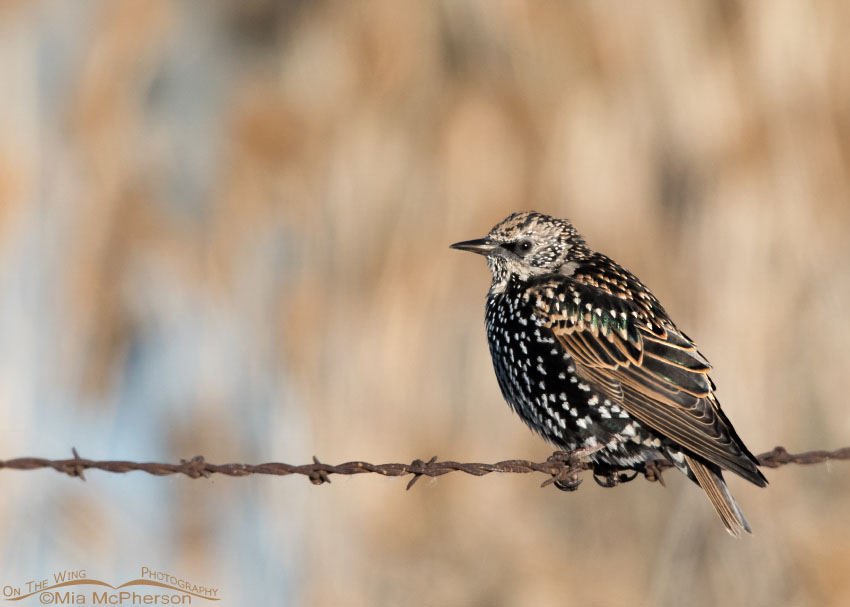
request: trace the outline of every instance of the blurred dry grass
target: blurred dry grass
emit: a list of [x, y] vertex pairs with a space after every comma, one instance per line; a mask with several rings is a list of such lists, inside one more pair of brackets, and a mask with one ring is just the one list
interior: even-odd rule
[[[850, 368], [850, 182], [850, 5], [840, 0], [700, 3], [342, 2], [138, 2], [6, 2], [0, 6], [0, 77], [6, 92], [0, 112], [0, 320], [6, 344], [0, 358], [1, 438], [5, 455], [65, 455], [72, 439], [86, 456], [166, 459], [203, 453], [209, 460], [409, 460], [434, 454], [462, 461], [544, 456], [550, 451], [512, 416], [497, 390], [483, 333], [483, 299], [489, 278], [483, 263], [447, 250], [453, 241], [480, 236], [512, 210], [531, 208], [571, 218], [591, 243], [640, 275], [714, 362], [722, 403], [754, 452], [781, 443], [795, 450], [848, 445], [850, 428], [843, 380]], [[61, 487], [42, 511], [54, 534], [40, 567], [115, 562], [135, 567], [141, 555], [204, 576], [215, 570], [232, 604], [258, 602], [274, 579], [289, 604], [600, 605], [846, 605], [850, 600], [850, 526], [846, 517], [850, 471], [839, 467], [774, 472], [766, 492], [732, 481], [757, 535], [730, 542], [697, 491], [676, 477], [666, 489], [640, 482], [610, 492], [588, 485], [572, 496], [537, 489], [530, 478], [447, 478], [404, 494], [401, 482], [357, 477], [314, 490], [292, 479], [221, 482], [202, 489], [171, 481], [163, 511], [141, 501], [133, 512], [153, 525], [176, 518], [171, 532], [118, 541], [131, 523], [92, 488]], [[22, 479], [2, 476], [11, 501], [0, 506], [6, 540], [22, 537], [11, 526], [42, 497]], [[110, 421], [86, 435], [77, 417]], [[240, 533], [218, 529], [221, 518], [242, 520]], [[231, 546], [252, 558], [240, 570]], [[107, 527], [88, 528], [91, 515], [109, 521]]]

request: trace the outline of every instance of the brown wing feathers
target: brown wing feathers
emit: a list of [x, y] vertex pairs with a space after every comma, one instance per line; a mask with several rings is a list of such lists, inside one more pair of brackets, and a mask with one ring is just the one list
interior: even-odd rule
[[763, 487], [767, 482], [755, 466], [755, 460], [738, 439], [713, 397], [713, 385], [708, 375], [711, 366], [688, 338], [669, 323], [642, 323], [640, 314], [628, 309], [622, 299], [612, 297], [610, 311], [603, 308], [585, 311], [574, 309], [553, 315], [551, 310], [546, 310], [552, 319], [551, 328], [557, 338], [574, 359], [577, 373], [619, 404], [642, 423], [676, 442], [695, 455], [738, 474]]

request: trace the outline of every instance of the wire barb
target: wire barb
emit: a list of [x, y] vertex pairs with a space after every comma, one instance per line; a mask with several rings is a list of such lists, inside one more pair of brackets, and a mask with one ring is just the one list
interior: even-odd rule
[[410, 471], [414, 476], [408, 483], [405, 490], [410, 490], [415, 483], [420, 479], [423, 473], [421, 471], [427, 466], [434, 464], [437, 460], [437, 456], [434, 456], [426, 463], [419, 459], [417, 459], [412, 462]]
[[[294, 465], [283, 463], [243, 464], [212, 464], [200, 455], [173, 465], [169, 463], [123, 461], [98, 461], [80, 457], [76, 448], [72, 448], [73, 459], [51, 460], [40, 458], [22, 458], [0, 461], [0, 469], [17, 470], [30, 470], [50, 468], [64, 474], [85, 480], [84, 471], [92, 469], [115, 473], [139, 471], [158, 476], [181, 474], [193, 479], [204, 478], [217, 474], [234, 477], [242, 477], [256, 474], [284, 476], [295, 474], [306, 476], [315, 485], [331, 483], [330, 475], [351, 475], [371, 473], [392, 477], [414, 475], [407, 485], [408, 490], [423, 476], [435, 477], [452, 472], [462, 472], [475, 476], [483, 476], [492, 473], [542, 473], [548, 476], [541, 486], [553, 485], [564, 490], [575, 490], [581, 481], [578, 477], [581, 472], [593, 469], [593, 465], [583, 457], [586, 452], [556, 452], [545, 461], [537, 463], [525, 460], [506, 460], [493, 464], [438, 461], [436, 455], [427, 461], [417, 459], [408, 464], [395, 463], [379, 464], [355, 461], [332, 465], [322, 463], [314, 455], [312, 464]], [[757, 456], [761, 466], [774, 469], [789, 464], [808, 465], [837, 460], [850, 460], [850, 446], [831, 451], [820, 450], [791, 454], [784, 447], [778, 446], [772, 450]], [[649, 462], [646, 478], [650, 480], [661, 480], [661, 471], [672, 466], [666, 459]], [[616, 476], [617, 481], [602, 486], [615, 486], [632, 478]]]
[[[78, 464], [73, 468], [68, 471], [68, 475], [79, 477], [82, 481], [86, 481], [84, 474], [84, 468]], [[75, 461], [79, 461], [81, 459], [75, 447], [72, 447], [72, 454]]]

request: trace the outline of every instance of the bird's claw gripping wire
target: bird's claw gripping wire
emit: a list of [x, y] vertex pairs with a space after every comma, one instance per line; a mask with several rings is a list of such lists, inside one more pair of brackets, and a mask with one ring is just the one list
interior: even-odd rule
[[600, 486], [606, 488], [612, 488], [631, 481], [637, 477], [637, 471], [630, 474], [625, 471], [608, 467], [595, 466], [592, 473], [594, 481]]
[[586, 464], [582, 459], [599, 450], [599, 447], [595, 447], [576, 450], [571, 452], [565, 451], [555, 451], [547, 460], [548, 463], [552, 463], [558, 466], [552, 473], [552, 476], [541, 484], [541, 487], [545, 487], [551, 484], [563, 491], [573, 491], [577, 490], [582, 481], [578, 477], [579, 473], [588, 468]]

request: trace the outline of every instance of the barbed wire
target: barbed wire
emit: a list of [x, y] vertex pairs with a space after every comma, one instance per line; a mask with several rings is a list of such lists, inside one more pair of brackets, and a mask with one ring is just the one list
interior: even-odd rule
[[[331, 483], [330, 475], [353, 475], [371, 473], [392, 477], [412, 475], [408, 489], [422, 476], [435, 477], [452, 472], [463, 472], [477, 477], [492, 473], [543, 473], [549, 477], [541, 486], [555, 484], [559, 489], [574, 490], [581, 481], [578, 477], [581, 472], [593, 469], [593, 465], [581, 457], [583, 453], [556, 452], [544, 462], [533, 462], [525, 460], [505, 460], [493, 464], [438, 461], [436, 455], [428, 461], [417, 459], [408, 464], [400, 463], [375, 464], [359, 461], [352, 461], [336, 465], [322, 463], [315, 456], [312, 464], [296, 465], [281, 463], [243, 464], [212, 464], [200, 456], [174, 464], [170, 463], [92, 460], [80, 457], [77, 450], [72, 448], [73, 458], [62, 460], [26, 457], [0, 461], [0, 469], [31, 470], [50, 468], [58, 472], [85, 480], [84, 471], [93, 469], [116, 473], [139, 471], [158, 476], [181, 474], [194, 479], [220, 474], [233, 477], [242, 477], [256, 474], [281, 476], [297, 474], [307, 476], [313, 484]], [[772, 450], [757, 456], [762, 467], [775, 468], [790, 464], [810, 465], [835, 460], [850, 460], [850, 446], [831, 451], [820, 450], [791, 454], [783, 447], [777, 446]], [[605, 487], [632, 480], [636, 475], [627, 476], [623, 471], [615, 470], [603, 477], [594, 471], [594, 479]], [[645, 475], [648, 480], [664, 482], [660, 473], [673, 465], [665, 459], [647, 463]]]

